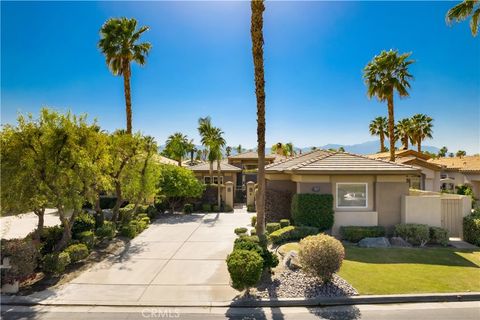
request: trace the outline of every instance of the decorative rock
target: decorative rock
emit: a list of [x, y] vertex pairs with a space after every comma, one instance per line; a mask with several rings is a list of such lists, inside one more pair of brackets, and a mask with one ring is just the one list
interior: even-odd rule
[[400, 237], [392, 237], [391, 239], [390, 237], [390, 242], [391, 246], [398, 247], [411, 247], [413, 246], [402, 238]]
[[391, 246], [387, 238], [383, 237], [376, 237], [374, 238], [365, 238], [361, 240], [358, 244], [359, 247], [374, 248], [382, 248], [389, 247]]
[[291, 270], [297, 270], [301, 268], [301, 265], [299, 261], [298, 254], [297, 252], [292, 250], [293, 251], [289, 251], [285, 256], [283, 262], [286, 267]]

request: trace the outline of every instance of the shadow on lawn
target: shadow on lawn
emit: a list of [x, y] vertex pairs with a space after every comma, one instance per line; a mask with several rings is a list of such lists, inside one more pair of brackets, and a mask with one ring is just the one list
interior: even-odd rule
[[460, 253], [468, 253], [479, 252], [474, 250], [462, 250], [450, 248], [362, 248], [351, 246], [346, 246], [346, 260], [365, 263], [384, 264], [419, 264], [438, 265], [480, 268], [480, 261], [477, 263], [472, 262], [459, 254]]

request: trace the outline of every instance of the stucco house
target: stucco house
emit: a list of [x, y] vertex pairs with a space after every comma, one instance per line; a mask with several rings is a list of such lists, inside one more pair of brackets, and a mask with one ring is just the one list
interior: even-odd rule
[[[401, 222], [401, 197], [409, 194], [408, 178], [421, 175], [420, 169], [408, 165], [347, 153], [316, 150], [311, 152], [292, 157], [266, 166], [266, 183], [267, 199], [266, 212], [267, 216], [278, 213], [281, 209], [277, 207], [273, 209], [276, 213], [268, 211], [272, 209], [269, 203], [277, 203], [268, 197], [274, 197], [275, 193], [280, 192], [280, 199], [285, 199], [287, 194], [304, 193], [332, 194], [334, 198], [335, 223], [332, 232], [338, 234], [340, 226], [354, 225], [359, 226], [384, 226], [389, 230], [395, 225]], [[290, 209], [285, 201], [283, 214], [290, 214]]]
[[[228, 163], [241, 169], [241, 170], [237, 175], [237, 180], [238, 186], [244, 189], [247, 182], [250, 181], [256, 182], [257, 180], [258, 158], [258, 154], [255, 150], [246, 152], [234, 155], [228, 157]], [[285, 159], [285, 157], [278, 154], [265, 154], [265, 161], [266, 165]]]
[[[408, 149], [406, 150], [395, 150], [395, 161], [396, 163], [409, 165], [419, 169], [421, 172], [421, 176], [412, 176], [407, 178], [410, 188], [428, 191], [439, 192], [441, 191], [441, 181], [440, 183], [442, 166], [436, 163], [429, 161], [431, 157], [423, 153], [413, 150]], [[390, 160], [390, 152], [383, 152], [381, 153], [372, 154], [367, 157], [374, 159]]]
[[431, 163], [442, 166], [441, 175], [441, 188], [447, 190], [453, 190], [454, 192], [456, 186], [465, 185], [471, 185], [475, 198], [480, 198], [480, 156], [465, 156], [463, 157], [446, 157], [430, 160]]

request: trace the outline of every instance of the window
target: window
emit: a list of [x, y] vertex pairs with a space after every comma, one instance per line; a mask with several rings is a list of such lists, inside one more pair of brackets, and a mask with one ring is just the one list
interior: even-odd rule
[[336, 188], [336, 203], [337, 208], [367, 208], [368, 194], [368, 190], [367, 183], [337, 183]]
[[[204, 183], [207, 184], [214, 183], [212, 184], [218, 184], [218, 176], [213, 176], [213, 183], [212, 181], [210, 176], [204, 176]], [[223, 176], [220, 176], [220, 184], [223, 184]]]

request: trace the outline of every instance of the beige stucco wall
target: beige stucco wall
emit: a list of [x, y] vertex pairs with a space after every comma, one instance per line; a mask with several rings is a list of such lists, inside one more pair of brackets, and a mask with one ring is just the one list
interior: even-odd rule
[[403, 196], [401, 203], [401, 223], [412, 223], [425, 224], [431, 226], [442, 227], [441, 216], [441, 196], [429, 195], [425, 196]]
[[375, 209], [378, 213], [378, 223], [380, 226], [391, 227], [399, 223], [401, 219], [401, 206], [402, 196], [409, 194], [408, 182], [376, 182], [376, 188]]
[[266, 180], [266, 188], [269, 189], [279, 191], [288, 191], [294, 193], [296, 192], [296, 183], [290, 180]]
[[356, 212], [336, 211], [334, 215], [334, 225], [332, 229], [333, 235], [338, 236], [340, 233], [340, 226], [378, 226], [378, 216], [377, 212], [372, 211], [362, 212]]
[[[296, 185], [296, 192], [299, 193], [310, 193], [327, 194], [331, 194], [332, 192], [332, 184], [330, 183], [305, 183], [297, 182]], [[313, 191], [314, 189], [316, 190], [318, 187], [318, 191]]]

